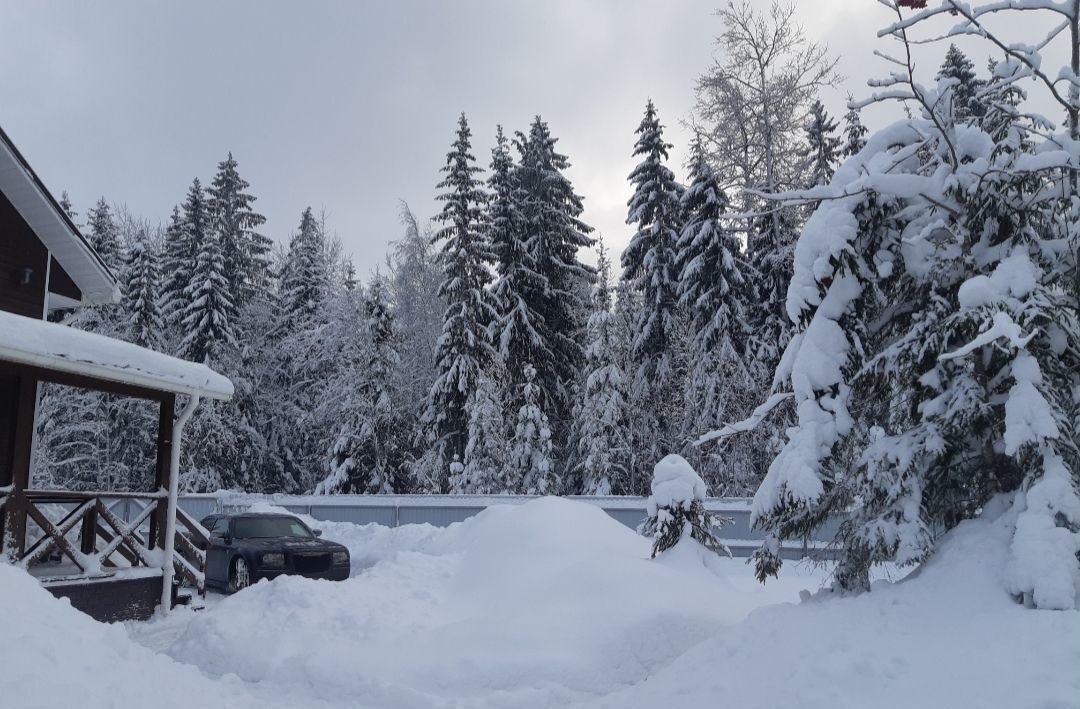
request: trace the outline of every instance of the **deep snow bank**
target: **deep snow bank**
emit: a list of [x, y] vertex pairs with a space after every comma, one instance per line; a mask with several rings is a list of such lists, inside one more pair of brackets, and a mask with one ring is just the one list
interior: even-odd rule
[[0, 706], [21, 709], [71, 707], [90, 709], [101, 707], [181, 707], [206, 706], [252, 707], [281, 706], [268, 697], [260, 696], [235, 677], [214, 681], [193, 667], [184, 665], [132, 642], [122, 626], [100, 624], [48, 593], [36, 580], [21, 570], [0, 562], [0, 666], [3, 678], [0, 687]]
[[969, 521], [944, 538], [935, 557], [918, 572], [897, 583], [878, 581], [871, 592], [854, 598], [831, 598], [825, 593], [797, 606], [773, 606], [757, 610], [745, 621], [720, 632], [639, 683], [594, 702], [599, 707], [661, 707], [673, 697], [722, 698], [725, 705], [742, 707], [858, 708], [919, 707], [970, 709], [985, 707], [1057, 709], [1080, 706], [1080, 613], [1073, 611], [1036, 611], [1017, 606], [1003, 589], [1013, 520], [1007, 515]]

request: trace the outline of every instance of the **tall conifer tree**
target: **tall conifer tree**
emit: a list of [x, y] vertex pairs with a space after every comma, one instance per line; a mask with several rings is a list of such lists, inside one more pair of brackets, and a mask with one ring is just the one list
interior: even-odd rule
[[495, 352], [490, 341], [489, 325], [498, 317], [493, 298], [487, 287], [491, 279], [487, 263], [495, 259], [481, 228], [482, 207], [487, 198], [476, 175], [481, 171], [471, 153], [471, 132], [463, 113], [459, 118], [457, 134], [442, 171], [446, 175], [437, 187], [446, 191], [438, 196], [445, 206], [437, 219], [445, 225], [435, 236], [441, 242], [444, 277], [439, 294], [448, 302], [438, 349], [436, 378], [429, 395], [425, 419], [433, 428], [439, 463], [447, 468], [454, 461], [464, 461], [470, 417], [469, 396], [476, 389], [483, 374], [495, 360]]
[[139, 235], [129, 248], [126, 260], [123, 293], [127, 323], [128, 336], [131, 341], [142, 346], [157, 349], [161, 348], [164, 326], [159, 307], [160, 272], [158, 251], [156, 245], [151, 242], [148, 235], [144, 233]]
[[633, 354], [635, 362], [632, 385], [632, 398], [640, 416], [646, 423], [636, 444], [657, 460], [676, 447], [678, 401], [680, 385], [673, 355], [678, 340], [678, 292], [677, 251], [680, 227], [679, 189], [673, 173], [666, 165], [670, 144], [665, 142], [654, 104], [648, 100], [642, 121], [636, 131], [638, 138], [632, 155], [642, 158], [628, 178], [635, 188], [629, 203], [627, 223], [636, 225], [637, 229], [622, 256], [623, 276], [641, 296]]
[[817, 99], [811, 106], [806, 129], [807, 148], [805, 154], [807, 165], [806, 186], [828, 185], [838, 165], [843, 140], [836, 135], [838, 125], [836, 121], [829, 117], [821, 101]]
[[256, 290], [267, 285], [269, 273], [269, 256], [271, 241], [255, 230], [265, 222], [265, 217], [252, 210], [256, 198], [245, 191], [251, 185], [238, 174], [238, 164], [230, 152], [225, 160], [218, 164], [218, 171], [208, 189], [208, 207], [211, 217], [213, 229], [217, 232], [225, 261], [225, 274], [231, 290], [230, 295], [238, 309], [243, 307], [252, 297]]
[[184, 217], [178, 205], [174, 207], [164, 234], [163, 254], [164, 280], [160, 290], [160, 309], [165, 322], [172, 329], [177, 330], [185, 305], [184, 291], [191, 279], [197, 254], [197, 245], [193, 242], [191, 233], [185, 228]]
[[187, 239], [196, 246], [197, 252], [191, 271], [191, 279], [184, 291], [184, 305], [180, 322], [184, 332], [180, 346], [180, 353], [190, 360], [203, 362], [216, 360], [225, 348], [236, 344], [234, 332], [237, 311], [230, 297], [231, 289], [226, 277], [225, 259], [219, 235], [212, 227], [204, 190], [197, 179], [193, 183], [183, 206], [184, 214], [183, 226]]
[[88, 211], [86, 224], [90, 244], [106, 264], [113, 269], [118, 269], [121, 263], [121, 246], [119, 236], [119, 231], [110, 206], [102, 196], [95, 205]]
[[[751, 290], [745, 261], [736, 234], [722, 223], [730, 204], [699, 142], [695, 141], [689, 168], [691, 182], [683, 195], [682, 204], [684, 222], [679, 241], [679, 298], [689, 320], [690, 338], [690, 363], [684, 394], [686, 417], [684, 424], [685, 438], [692, 440], [726, 422], [741, 420], [753, 383], [744, 359], [747, 353], [747, 314]], [[687, 452], [698, 460], [698, 469], [714, 489], [746, 494], [755, 476], [746, 463], [746, 456], [731, 448], [724, 450], [711, 447]]]
[[292, 237], [286, 256], [280, 283], [280, 313], [283, 324], [287, 329], [293, 329], [312, 318], [327, 295], [329, 280], [325, 240], [322, 228], [314, 216], [310, 206], [303, 211], [298, 231]]
[[[849, 157], [855, 155], [865, 146], [868, 129], [862, 124], [859, 109], [853, 107], [848, 110], [844, 117], [845, 124], [844, 135], [843, 157]], [[851, 98], [849, 95], [849, 103]]]
[[598, 277], [593, 296], [593, 309], [588, 323], [589, 343], [586, 353], [586, 367], [580, 402], [574, 417], [575, 427], [577, 492], [594, 495], [629, 494], [630, 446], [626, 389], [627, 382], [620, 362], [617, 326], [612, 313], [611, 278], [611, 264], [602, 240], [599, 244]]
[[976, 76], [973, 62], [954, 44], [950, 44], [945, 57], [935, 77], [938, 81], [951, 80], [953, 84], [949, 91], [953, 119], [958, 123], [963, 123], [973, 116], [981, 116], [983, 112], [982, 103], [975, 97], [983, 83]]
[[59, 205], [70, 220], [75, 224], [78, 214], [74, 208], [67, 191], [65, 189], [62, 193]]
[[587, 309], [583, 298], [594, 277], [593, 269], [579, 261], [578, 250], [592, 245], [591, 228], [579, 219], [583, 204], [564, 172], [569, 166], [567, 157], [555, 151], [555, 142], [546, 123], [537, 115], [527, 136], [518, 132], [515, 144], [520, 157], [511, 174], [513, 212], [515, 220], [510, 227], [515, 236], [499, 256], [502, 269], [497, 290], [504, 311], [499, 323], [500, 352], [509, 379], [510, 411], [519, 411], [524, 404], [527, 365], [534, 369], [535, 404], [554, 425], [553, 438], [561, 447], [571, 414], [573, 390], [584, 363], [584, 330]]

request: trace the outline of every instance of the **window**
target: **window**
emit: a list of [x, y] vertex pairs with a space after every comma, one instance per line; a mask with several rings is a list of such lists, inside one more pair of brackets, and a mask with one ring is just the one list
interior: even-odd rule
[[283, 537], [313, 538], [313, 534], [300, 520], [290, 517], [240, 517], [235, 520], [234, 530], [236, 539]]

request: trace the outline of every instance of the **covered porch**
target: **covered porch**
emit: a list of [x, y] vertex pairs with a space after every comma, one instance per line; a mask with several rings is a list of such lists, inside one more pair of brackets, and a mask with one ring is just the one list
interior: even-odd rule
[[[7, 559], [34, 575], [55, 595], [69, 598], [74, 606], [103, 621], [147, 618], [159, 605], [167, 611], [176, 602], [176, 585], [182, 581], [203, 592], [206, 530], [177, 507], [180, 453], [184, 428], [202, 398], [229, 399], [233, 390], [230, 382], [204, 365], [187, 362], [125, 342], [12, 313], [0, 312], [0, 469], [0, 530]], [[144, 492], [47, 490], [30, 487], [39, 384], [51, 383], [151, 401], [158, 409], [153, 488]]]

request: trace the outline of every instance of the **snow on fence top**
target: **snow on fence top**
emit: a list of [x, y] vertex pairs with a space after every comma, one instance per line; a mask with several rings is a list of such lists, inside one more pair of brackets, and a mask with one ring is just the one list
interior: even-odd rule
[[[320, 505], [378, 507], [455, 507], [472, 508], [499, 505], [517, 505], [524, 504], [539, 497], [527, 495], [486, 495], [404, 494], [371, 495], [355, 494], [315, 495], [253, 494], [221, 490], [215, 493], [183, 495], [184, 499], [218, 499], [222, 505], [241, 505], [259, 502], [277, 505]], [[566, 498], [609, 509], [645, 510], [647, 498], [626, 496], [581, 496], [573, 495]], [[705, 498], [705, 508], [714, 511], [750, 511], [751, 498]]]
[[226, 399], [233, 395], [233, 385], [229, 380], [206, 366], [176, 358], [126, 342], [58, 324], [0, 311], [0, 360], [138, 386], [153, 390]]

